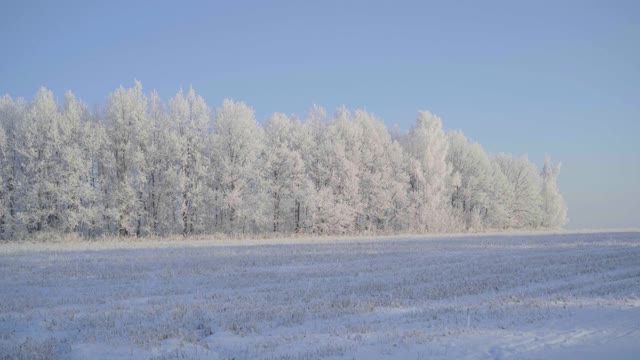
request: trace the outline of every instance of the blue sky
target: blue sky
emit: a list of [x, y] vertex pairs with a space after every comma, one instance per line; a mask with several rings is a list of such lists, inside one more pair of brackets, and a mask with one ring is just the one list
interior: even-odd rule
[[275, 111], [304, 115], [314, 101], [331, 111], [342, 104], [350, 108], [364, 108], [383, 118], [387, 124], [409, 129], [418, 109], [427, 109], [441, 116], [447, 129], [459, 128], [492, 153], [501, 151], [524, 154], [540, 164], [546, 152], [564, 164], [559, 183], [569, 207], [570, 228], [640, 227], [640, 58], [640, 1], [510, 1], [500, 2], [444, 1], [440, 2], [310, 1], [141, 2], [133, 1], [2, 1], [0, 15], [0, 94], [30, 98], [41, 85], [53, 90], [59, 99], [69, 88], [89, 105], [104, 104], [108, 94], [120, 85], [130, 86], [138, 78], [147, 90], [156, 89], [165, 100], [190, 84], [214, 107], [226, 97], [242, 100], [254, 107], [260, 121]]

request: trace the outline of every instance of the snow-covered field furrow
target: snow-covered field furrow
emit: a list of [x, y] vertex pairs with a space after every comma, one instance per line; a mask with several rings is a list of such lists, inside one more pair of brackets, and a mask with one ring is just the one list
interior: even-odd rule
[[0, 358], [247, 358], [302, 359], [325, 358], [466, 358], [470, 359], [575, 358], [637, 358], [640, 353], [640, 246], [640, 232], [541, 235], [363, 239], [332, 241], [291, 240], [273, 244], [235, 244], [231, 242], [143, 243], [133, 247], [78, 244], [44, 245], [0, 245]]

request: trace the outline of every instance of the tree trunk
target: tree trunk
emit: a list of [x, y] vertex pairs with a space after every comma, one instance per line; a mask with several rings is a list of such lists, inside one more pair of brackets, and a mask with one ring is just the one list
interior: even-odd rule
[[295, 232], [298, 233], [300, 229], [300, 207], [301, 205], [299, 201], [297, 200], [296, 200], [295, 219]]
[[182, 216], [183, 222], [183, 236], [187, 236], [189, 233], [189, 222], [188, 205], [187, 196], [186, 192], [183, 192]]
[[279, 199], [277, 199], [278, 195], [276, 194], [275, 193], [276, 199], [274, 203], [274, 210], [273, 227], [273, 231], [274, 233], [278, 231], [279, 223]]

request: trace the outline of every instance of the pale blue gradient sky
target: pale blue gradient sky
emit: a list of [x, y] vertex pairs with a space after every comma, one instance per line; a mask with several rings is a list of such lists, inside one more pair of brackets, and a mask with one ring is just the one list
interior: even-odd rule
[[111, 90], [139, 79], [147, 90], [156, 89], [165, 100], [190, 83], [214, 107], [226, 97], [243, 100], [255, 108], [260, 121], [276, 110], [303, 116], [313, 101], [332, 110], [341, 104], [374, 112], [389, 124], [409, 129], [418, 109], [428, 109], [442, 116], [446, 128], [459, 128], [491, 152], [526, 153], [539, 164], [546, 152], [564, 163], [559, 183], [569, 206], [570, 228], [640, 227], [640, 1], [512, 1], [496, 2], [456, 1], [429, 2], [299, 1], [214, 2], [56, 1], [4, 1], [0, 5], [0, 93], [30, 98], [41, 84], [52, 89], [60, 100], [69, 88], [90, 105], [103, 104]]

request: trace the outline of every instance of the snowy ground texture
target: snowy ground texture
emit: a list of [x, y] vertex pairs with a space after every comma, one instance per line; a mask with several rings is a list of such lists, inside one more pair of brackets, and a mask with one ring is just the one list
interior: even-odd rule
[[429, 238], [343, 239], [336, 241], [284, 241], [272, 245], [261, 243], [237, 244], [212, 241], [120, 244], [0, 245], [0, 358], [61, 358], [84, 359], [114, 358], [309, 359], [360, 359], [391, 358], [414, 359], [640, 359], [640, 232], [610, 233]]

